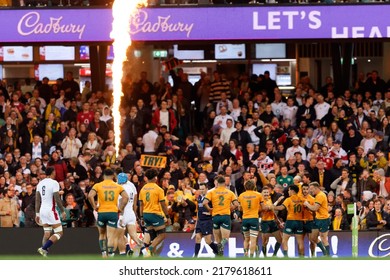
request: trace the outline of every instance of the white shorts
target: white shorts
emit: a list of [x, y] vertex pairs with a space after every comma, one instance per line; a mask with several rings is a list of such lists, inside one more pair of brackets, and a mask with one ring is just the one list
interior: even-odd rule
[[54, 225], [61, 224], [60, 216], [57, 210], [51, 210], [53, 209], [48, 210], [42, 209], [40, 212], [40, 216], [41, 222], [44, 226], [46, 224], [50, 225]]
[[125, 211], [123, 217], [123, 224], [126, 225], [136, 225], [136, 216], [134, 212], [135, 211]]

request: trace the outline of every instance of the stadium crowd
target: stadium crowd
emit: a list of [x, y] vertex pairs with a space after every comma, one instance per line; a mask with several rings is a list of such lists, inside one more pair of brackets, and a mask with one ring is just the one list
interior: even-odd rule
[[[112, 111], [112, 97], [109, 92], [93, 91], [88, 81], [82, 91], [70, 72], [53, 84], [46, 78], [31, 86], [0, 86], [0, 227], [35, 227], [35, 189], [40, 180], [46, 177], [45, 170], [48, 166], [54, 167], [67, 217], [62, 223], [69, 227], [84, 227], [95, 226], [96, 218], [87, 197], [92, 187], [103, 180], [103, 173], [106, 168], [124, 171], [139, 193], [146, 181], [145, 174], [147, 167], [142, 166], [141, 155], [166, 156], [166, 167], [159, 168], [158, 183], [164, 191], [167, 207], [172, 223], [166, 231], [193, 231], [197, 218], [197, 200], [203, 185], [212, 190], [217, 175], [223, 175], [226, 187], [238, 197], [244, 192], [246, 181], [254, 180], [257, 192], [266, 189], [272, 202], [280, 205], [288, 196], [289, 186], [296, 185], [301, 190], [303, 185], [318, 182], [321, 190], [327, 195], [332, 230], [350, 230], [352, 215], [347, 209], [349, 204], [356, 202], [360, 229], [390, 229], [390, 167], [389, 154], [390, 84], [379, 77], [377, 70], [361, 76], [352, 88], [341, 92], [334, 87], [331, 76], [320, 89], [314, 89], [307, 77], [301, 79], [293, 92], [286, 94], [281, 92], [267, 71], [260, 76], [244, 74], [228, 80], [223, 73], [215, 71], [210, 75], [201, 72], [201, 79], [193, 85], [188, 80], [188, 76], [180, 67], [170, 71], [173, 81], [172, 85], [163, 78], [154, 83], [149, 81], [145, 71], [137, 78], [125, 77], [123, 83], [124, 96], [121, 103], [121, 147], [115, 147]], [[238, 207], [231, 215], [234, 231], [241, 222], [242, 213]], [[287, 211], [282, 209], [276, 213], [279, 222], [286, 221]]]

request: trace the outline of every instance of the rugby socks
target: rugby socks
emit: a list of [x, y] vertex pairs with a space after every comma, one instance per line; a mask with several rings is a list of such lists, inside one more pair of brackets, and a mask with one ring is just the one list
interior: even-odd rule
[[281, 246], [281, 244], [277, 242], [276, 242], [274, 251], [273, 256], [276, 256], [278, 251], [279, 251], [279, 250]]
[[200, 250], [200, 245], [202, 244], [198, 243], [195, 243], [195, 257], [197, 257]]
[[114, 247], [108, 247], [108, 255], [109, 257], [113, 257], [114, 256], [114, 252], [112, 251], [114, 251]]
[[249, 250], [245, 248], [244, 249], [244, 256], [248, 256], [248, 252]]
[[321, 250], [324, 255], [326, 255], [326, 250], [322, 242], [321, 241], [317, 243], [317, 245]]
[[217, 255], [218, 253], [218, 247], [216, 243], [212, 242], [209, 244], [208, 244], [211, 248], [213, 251], [213, 253]]
[[126, 250], [125, 248], [126, 252], [130, 251], [130, 246], [127, 242], [126, 246]]
[[284, 257], [288, 257], [288, 251], [286, 250], [282, 250]]
[[102, 239], [104, 240], [99, 240], [99, 246], [101, 250], [102, 253], [107, 251], [107, 247], [106, 240]]
[[327, 257], [328, 256], [330, 256], [330, 246], [328, 245], [326, 246], [325, 247]]
[[265, 258], [266, 256], [266, 250], [267, 252], [266, 246], [262, 246], [262, 252], [264, 256]]
[[222, 249], [223, 248], [224, 248], [226, 243], [227, 243], [228, 240], [225, 238], [223, 238], [221, 242]]
[[48, 250], [53, 244], [53, 243], [49, 238], [49, 241], [48, 239], [42, 248], [44, 250], [48, 251]]

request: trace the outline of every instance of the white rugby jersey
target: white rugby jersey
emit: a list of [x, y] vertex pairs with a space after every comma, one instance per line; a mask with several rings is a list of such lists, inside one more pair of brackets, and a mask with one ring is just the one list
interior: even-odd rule
[[59, 183], [56, 181], [50, 178], [46, 178], [44, 179], [38, 183], [37, 188], [37, 192], [39, 192], [41, 196], [41, 209], [51, 209], [55, 208], [56, 204], [55, 205], [54, 193], [59, 192], [60, 188]]
[[[135, 195], [137, 195], [137, 191], [135, 186], [132, 182], [128, 181], [126, 183], [122, 185], [127, 194], [128, 194], [129, 198], [127, 205], [125, 207], [124, 211], [133, 211], [133, 207]], [[121, 198], [120, 196], [119, 203], [120, 205]]]

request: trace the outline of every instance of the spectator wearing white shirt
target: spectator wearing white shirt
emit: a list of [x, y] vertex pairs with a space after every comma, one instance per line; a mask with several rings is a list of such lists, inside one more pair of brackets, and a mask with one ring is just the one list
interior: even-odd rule
[[292, 142], [293, 146], [287, 149], [286, 152], [286, 160], [289, 160], [290, 157], [294, 157], [294, 154], [297, 152], [301, 152], [302, 156], [302, 160], [306, 160], [306, 153], [305, 149], [300, 146], [299, 147], [300, 139], [298, 136], [294, 136], [292, 139]]
[[74, 157], [78, 158], [77, 157], [79, 154], [80, 149], [82, 145], [81, 141], [77, 138], [76, 137], [76, 129], [72, 127], [69, 131], [68, 135], [61, 143], [61, 147], [63, 150], [63, 158], [68, 159]]
[[258, 138], [254, 132], [257, 127], [253, 124], [253, 118], [251, 117], [247, 117], [246, 122], [246, 126], [244, 128], [249, 134], [251, 138], [253, 144], [258, 145], [259, 145], [259, 140], [260, 142], [259, 136]]
[[231, 111], [230, 116], [233, 117], [234, 121], [237, 121], [239, 116], [241, 115], [241, 109], [240, 104], [238, 99], [237, 98], [233, 100], [232, 105], [232, 111], [231, 109], [230, 113]]
[[279, 119], [281, 117], [286, 106], [286, 102], [285, 104], [282, 100], [282, 96], [279, 89], [277, 88], [274, 89], [275, 99], [271, 104], [273, 114]]
[[153, 154], [156, 152], [155, 147], [156, 140], [158, 137], [158, 129], [154, 125], [150, 125], [150, 127], [149, 131], [145, 134], [143, 136], [142, 142], [144, 145], [144, 153], [149, 154]]
[[233, 108], [233, 104], [227, 97], [225, 92], [222, 92], [221, 95], [221, 100], [217, 102], [216, 107], [216, 113], [218, 116], [221, 112], [220, 108], [221, 109], [224, 105], [226, 107], [228, 112], [232, 112]]
[[330, 108], [330, 104], [329, 104], [324, 101], [324, 99], [323, 95], [319, 94], [318, 93], [317, 99], [317, 103], [314, 107], [316, 114], [316, 118], [320, 120], [327, 114], [328, 114]]
[[287, 107], [286, 105], [282, 113], [283, 119], [290, 119], [291, 123], [291, 126], [295, 127], [297, 125], [296, 122], [296, 116], [298, 109], [298, 107], [294, 105], [294, 99], [293, 97], [289, 97], [287, 100]]
[[220, 141], [221, 140], [223, 145], [226, 144], [228, 144], [232, 133], [235, 131], [236, 131], [236, 129], [233, 125], [233, 120], [229, 119], [226, 121], [227, 127], [223, 129], [222, 130], [220, 137]]
[[373, 130], [370, 128], [369, 127], [366, 131], [366, 135], [361, 141], [360, 146], [362, 146], [364, 150], [365, 154], [369, 153], [367, 152], [375, 148], [377, 143], [376, 139], [374, 137]]
[[214, 120], [213, 126], [215, 126], [217, 125], [223, 129], [227, 127], [227, 125], [226, 123], [228, 119], [233, 120], [233, 119], [234, 118], [227, 114], [227, 108], [224, 106], [223, 106], [219, 109], [221, 110], [221, 114], [216, 116]]
[[32, 149], [31, 156], [32, 156], [31, 160], [33, 161], [37, 158], [42, 158], [43, 154], [42, 144], [41, 141], [41, 137], [38, 135], [34, 135], [33, 138]]

